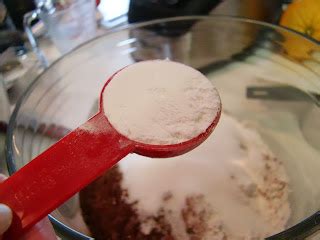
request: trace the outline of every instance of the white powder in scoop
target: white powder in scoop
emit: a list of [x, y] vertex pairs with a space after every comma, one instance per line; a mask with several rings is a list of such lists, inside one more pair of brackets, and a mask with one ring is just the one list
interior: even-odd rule
[[174, 144], [183, 142], [196, 137], [207, 129], [216, 117], [220, 109], [220, 99], [217, 91], [210, 81], [202, 74], [198, 71], [192, 68], [182, 64], [166, 60], [154, 60], [136, 63], [125, 68], [116, 74], [106, 88], [103, 94], [103, 102], [105, 114], [113, 127], [120, 133], [132, 140], [149, 144]]
[[289, 191], [287, 175], [281, 161], [274, 155], [255, 130], [239, 122], [227, 115], [223, 114], [214, 134], [196, 149], [184, 155], [169, 159], [152, 159], [134, 154], [129, 155], [118, 164], [123, 175], [122, 188], [127, 190], [128, 196], [125, 200], [129, 203], [137, 202], [134, 206], [140, 219], [142, 232], [147, 235], [153, 228], [157, 228], [157, 221], [153, 218], [162, 215], [171, 228], [175, 240], [201, 239], [216, 240], [259, 240], [264, 238], [284, 229], [290, 215], [290, 208], [288, 200]]

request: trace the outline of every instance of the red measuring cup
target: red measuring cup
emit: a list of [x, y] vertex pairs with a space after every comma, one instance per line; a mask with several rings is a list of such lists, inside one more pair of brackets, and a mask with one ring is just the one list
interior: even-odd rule
[[101, 91], [99, 112], [85, 123], [70, 133], [11, 176], [0, 185], [0, 202], [9, 206], [13, 212], [13, 220], [11, 226], [4, 236], [4, 240], [15, 240], [20, 236], [29, 228], [51, 212], [56, 208], [115, 164], [129, 153], [136, 153], [150, 157], [171, 157], [183, 154], [191, 150], [203, 142], [210, 134], [217, 124], [221, 113], [221, 108], [206, 130], [195, 138], [178, 144], [166, 145], [152, 145], [141, 143], [131, 140], [117, 132], [109, 122], [104, 112], [103, 96], [103, 92], [108, 90], [108, 85], [113, 78], [120, 70], [111, 77], [106, 83]]

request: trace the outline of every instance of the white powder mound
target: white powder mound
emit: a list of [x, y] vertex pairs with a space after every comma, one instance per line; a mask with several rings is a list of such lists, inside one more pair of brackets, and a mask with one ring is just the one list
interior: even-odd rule
[[192, 139], [205, 131], [211, 124], [220, 110], [220, 99], [217, 91], [210, 81], [202, 74], [198, 71], [192, 68], [182, 64], [166, 60], [156, 60], [152, 61], [146, 61], [130, 65], [116, 74], [106, 88], [103, 95], [103, 103], [105, 113], [113, 127], [120, 133], [132, 140], [149, 144], [174, 144], [183, 142]]
[[215, 131], [204, 143], [194, 150], [184, 155], [169, 159], [151, 159], [134, 154], [128, 156], [119, 163], [120, 170], [123, 174], [122, 188], [128, 190], [127, 202], [132, 203], [136, 201], [135, 207], [142, 223], [141, 230], [146, 235], [158, 225], [153, 218], [161, 214], [170, 225], [175, 239], [241, 240], [255, 240], [263, 238], [284, 229], [291, 212], [288, 200], [289, 189], [287, 176], [281, 161], [275, 157], [258, 133], [254, 129], [239, 122], [224, 113]]

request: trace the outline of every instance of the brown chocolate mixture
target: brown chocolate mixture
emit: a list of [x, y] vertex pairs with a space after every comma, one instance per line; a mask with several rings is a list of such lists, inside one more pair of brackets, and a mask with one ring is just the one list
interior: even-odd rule
[[80, 204], [84, 220], [88, 226], [94, 238], [98, 240], [117, 240], [121, 239], [158, 240], [173, 240], [171, 233], [171, 229], [169, 225], [165, 223], [164, 217], [160, 215], [152, 219], [158, 224], [147, 236], [143, 234], [140, 229], [140, 222], [136, 212], [134, 209], [134, 204], [127, 204], [125, 199], [127, 198], [127, 191], [122, 189], [121, 186], [122, 175], [117, 166], [115, 166], [94, 182], [80, 192]]

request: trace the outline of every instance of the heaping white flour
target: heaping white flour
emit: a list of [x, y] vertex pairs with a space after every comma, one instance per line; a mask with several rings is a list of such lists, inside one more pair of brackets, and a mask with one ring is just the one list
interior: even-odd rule
[[183, 64], [166, 60], [155, 60], [151, 61], [145, 61], [128, 66], [115, 75], [112, 80], [106, 88], [103, 95], [103, 102], [105, 114], [112, 125], [118, 132], [132, 140], [149, 144], [177, 144], [192, 139], [205, 131], [216, 117], [220, 110], [221, 104], [219, 95], [217, 91], [210, 81], [202, 74], [198, 71]]

